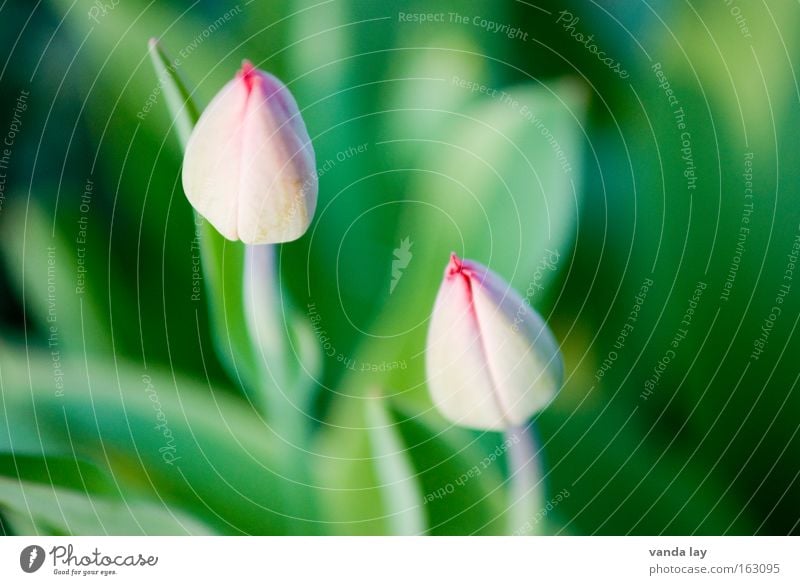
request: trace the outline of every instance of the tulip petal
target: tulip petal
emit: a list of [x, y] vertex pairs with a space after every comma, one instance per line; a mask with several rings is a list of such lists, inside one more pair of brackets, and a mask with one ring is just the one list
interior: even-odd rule
[[242, 142], [242, 123], [248, 96], [247, 88], [237, 78], [225, 85], [202, 114], [189, 139], [184, 157], [182, 177], [184, 190], [192, 206], [216, 228], [227, 239], [238, 240], [238, 206]]
[[244, 120], [242, 174], [240, 183], [239, 208], [239, 236], [245, 243], [274, 243], [292, 241], [303, 235], [308, 227], [316, 205], [317, 187], [317, 176], [314, 169], [314, 155], [311, 142], [292, 96], [279, 80], [265, 73], [258, 73], [253, 83]]
[[445, 278], [437, 297], [431, 321], [426, 352], [426, 367], [429, 388], [434, 402], [446, 418], [461, 425], [485, 428], [503, 428], [507, 426], [503, 411], [496, 394], [484, 390], [494, 387], [481, 344], [480, 333], [472, 304], [469, 280], [458, 276]]
[[503, 430], [523, 423], [551, 400], [561, 381], [562, 365], [557, 343], [543, 321], [505, 281], [478, 263], [467, 260], [461, 261], [454, 255], [447, 269], [432, 315], [426, 355], [428, 382], [433, 401], [446, 418], [460, 425], [489, 430]]
[[469, 261], [474, 280], [479, 284], [473, 287], [473, 300], [495, 390], [508, 409], [508, 417], [512, 425], [521, 425], [534, 413], [546, 406], [553, 397], [561, 382], [563, 367], [557, 343], [541, 317], [527, 304], [509, 284], [480, 264]]
[[235, 78], [222, 89], [201, 116], [187, 144], [183, 169], [183, 186], [190, 203], [226, 238], [250, 244], [265, 244], [291, 241], [305, 234], [315, 211], [318, 185], [313, 148], [296, 103], [286, 87], [275, 77], [254, 68], [246, 61]]

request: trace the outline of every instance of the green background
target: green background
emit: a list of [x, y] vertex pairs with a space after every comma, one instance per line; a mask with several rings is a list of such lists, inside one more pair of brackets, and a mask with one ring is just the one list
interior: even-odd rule
[[[540, 531], [551, 534], [797, 534], [800, 517], [800, 462], [797, 323], [800, 316], [800, 282], [785, 279], [800, 226], [798, 35], [800, 7], [788, 2], [462, 2], [335, 0], [324, 2], [112, 2], [11, 0], [0, 4], [0, 140], [17, 121], [0, 202], [0, 290], [0, 527], [5, 533], [90, 534], [335, 534], [394, 533], [403, 521], [421, 520], [430, 534], [508, 533], [508, 471], [504, 458], [451, 494], [427, 503], [424, 497], [453, 482], [503, 442], [502, 435], [451, 428], [431, 407], [424, 380], [424, 339], [430, 310], [450, 251], [485, 263], [525, 294], [548, 250], [558, 252], [557, 270], [544, 270], [545, 289], [530, 298], [561, 342], [566, 380], [554, 403], [533, 418], [545, 471], [545, 499], [569, 493], [549, 509]], [[333, 355], [319, 347], [305, 363], [310, 384], [282, 387], [298, 415], [286, 433], [255, 412], [241, 381], [217, 355], [220, 332], [211, 328], [206, 292], [193, 301], [194, 217], [180, 186], [181, 148], [147, 51], [148, 38], [157, 37], [202, 109], [246, 58], [284, 80], [301, 107], [318, 158], [320, 201], [309, 233], [278, 250], [282, 295], [275, 314], [305, 320], [312, 302]], [[687, 330], [651, 394], [642, 394], [682, 324], [698, 281], [706, 284]], [[142, 376], [152, 381], [181, 461], [165, 464], [155, 411]], [[393, 250], [408, 236], [413, 258], [390, 295]], [[790, 285], [758, 360], [752, 353], [784, 283]], [[659, 64], [684, 112], [686, 128], [681, 130], [654, 67]], [[615, 345], [646, 279], [653, 283], [621, 348]], [[600, 61], [591, 42], [630, 73], [625, 80]], [[385, 464], [412, 477], [396, 485], [385, 480]], [[79, 253], [85, 253], [85, 292], [76, 293]], [[438, 22], [406, 22], [405, 14], [443, 14]], [[515, 39], [490, 29], [486, 21], [520, 29]], [[94, 182], [88, 212], [80, 208], [87, 180]], [[737, 266], [729, 296], [722, 294], [733, 263]], [[613, 350], [616, 358], [603, 376], [597, 372]], [[75, 241], [84, 215], [87, 245]], [[695, 179], [686, 177], [688, 140]], [[54, 369], [63, 371], [63, 391], [56, 387]], [[29, 92], [24, 113], [17, 106], [21, 92]], [[47, 246], [57, 251], [49, 274]], [[54, 325], [58, 345], [47, 345]], [[370, 409], [375, 395], [386, 408]], [[751, 153], [752, 178], [744, 176]]]

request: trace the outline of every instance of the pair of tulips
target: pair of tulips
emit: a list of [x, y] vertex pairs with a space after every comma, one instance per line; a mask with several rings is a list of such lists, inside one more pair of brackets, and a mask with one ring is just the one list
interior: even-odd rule
[[[192, 206], [226, 238], [253, 245], [289, 242], [302, 236], [308, 229], [317, 204], [318, 184], [314, 150], [294, 97], [280, 80], [245, 61], [233, 80], [227, 83], [203, 112], [187, 143], [182, 172], [183, 187]], [[522, 424], [552, 399], [562, 380], [562, 363], [557, 343], [541, 317], [499, 276], [479, 263], [452, 255], [447, 265], [431, 318], [426, 350], [426, 374], [432, 400], [443, 416], [456, 424], [477, 429], [506, 430]]]

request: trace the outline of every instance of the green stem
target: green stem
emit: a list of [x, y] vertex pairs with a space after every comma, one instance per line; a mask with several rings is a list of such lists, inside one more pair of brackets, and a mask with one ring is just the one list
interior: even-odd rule
[[538, 446], [533, 432], [532, 423], [527, 426], [513, 427], [504, 432], [508, 446], [508, 457], [510, 477], [510, 507], [508, 513], [508, 534], [532, 535], [541, 533], [536, 517], [542, 507], [544, 500], [544, 484], [541, 463], [538, 453]]

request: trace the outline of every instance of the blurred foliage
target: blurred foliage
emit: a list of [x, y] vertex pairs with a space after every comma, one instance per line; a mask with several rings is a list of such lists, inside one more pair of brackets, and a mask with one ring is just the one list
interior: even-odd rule
[[[7, 1], [0, 9], [0, 141], [19, 117], [0, 192], [0, 285], [4, 301], [0, 313], [0, 527], [8, 533], [187, 534], [349, 534], [415, 532], [462, 534], [507, 532], [508, 473], [503, 460], [444, 497], [428, 497], [461, 476], [502, 442], [500, 435], [450, 428], [432, 409], [424, 384], [424, 338], [430, 309], [450, 250], [488, 264], [525, 295], [532, 282], [547, 285], [529, 297], [562, 342], [567, 378], [558, 398], [535, 418], [545, 466], [546, 495], [570, 492], [546, 518], [547, 532], [563, 534], [787, 534], [800, 527], [798, 349], [799, 285], [784, 278], [800, 225], [797, 52], [800, 9], [797, 5], [705, 2], [540, 2], [348, 0], [163, 3], [126, 0], [104, 11], [92, 0]], [[306, 237], [278, 249], [284, 313], [311, 321], [323, 358], [286, 397], [303, 412], [294, 435], [255, 410], [221, 345], [244, 332], [216, 324], [211, 288], [193, 297], [198, 249], [194, 215], [180, 188], [181, 143], [146, 49], [150, 37], [161, 39], [200, 110], [246, 58], [284, 80], [299, 102], [317, 153], [321, 189], [316, 217]], [[584, 33], [631, 74], [622, 80], [572, 35]], [[390, 294], [393, 251], [407, 237], [413, 258]], [[791, 285], [758, 359], [754, 346], [785, 282]], [[681, 324], [698, 282], [706, 284], [688, 328]], [[653, 280], [630, 331], [625, 328], [645, 279]], [[675, 351], [649, 395], [645, 385], [670, 349]], [[287, 337], [298, 355], [307, 355], [308, 331]], [[400, 14], [443, 14], [443, 22], [405, 22]], [[752, 152], [752, 198], [745, 199], [745, 162]], [[491, 29], [488, 22], [519, 28], [516, 39]], [[722, 294], [734, 261], [738, 267], [728, 296]], [[157, 417], [167, 418], [172, 443], [166, 442]], [[557, 270], [539, 268], [554, 250]], [[667, 80], [677, 102], [670, 104], [662, 79]], [[743, 223], [747, 200], [754, 209]]]

